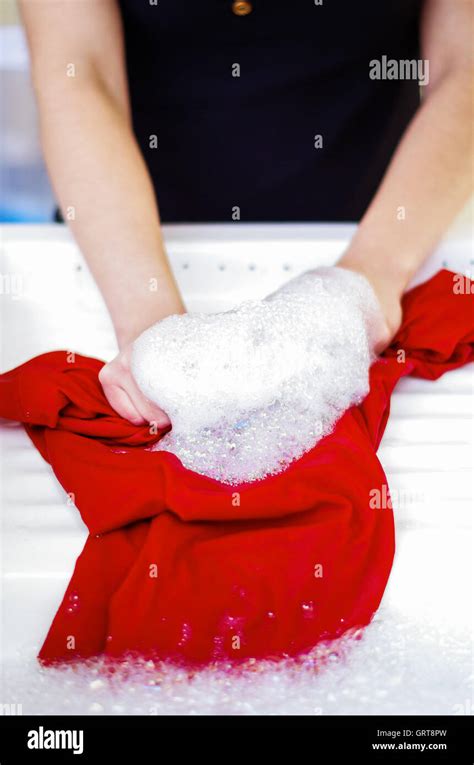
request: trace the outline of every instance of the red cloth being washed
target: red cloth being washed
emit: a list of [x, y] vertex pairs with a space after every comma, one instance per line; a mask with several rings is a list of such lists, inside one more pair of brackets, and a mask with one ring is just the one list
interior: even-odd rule
[[389, 575], [394, 553], [394, 527], [391, 507], [373, 508], [374, 489], [384, 494], [387, 480], [376, 453], [389, 413], [390, 396], [397, 381], [406, 374], [433, 379], [474, 359], [473, 282], [466, 281], [463, 294], [454, 288], [455, 275], [445, 270], [405, 295], [403, 324], [391, 346], [370, 370], [370, 391], [362, 404], [347, 411], [329, 435], [281, 474], [234, 488], [186, 470], [173, 454], [146, 450], [158, 437], [121, 419], [108, 405], [97, 377], [103, 361], [61, 351], [44, 354], [0, 376], [0, 416], [23, 422], [32, 441], [51, 466], [65, 491], [71, 493], [90, 534], [38, 657], [45, 663], [104, 653], [114, 657], [130, 651], [149, 657], [182, 659], [198, 663], [225, 657], [233, 659], [290, 655], [309, 649], [322, 639], [336, 637], [349, 628], [367, 624], [380, 603]]

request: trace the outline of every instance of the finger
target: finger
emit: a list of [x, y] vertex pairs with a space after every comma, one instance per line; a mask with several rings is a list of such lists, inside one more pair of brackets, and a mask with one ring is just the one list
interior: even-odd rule
[[168, 427], [171, 423], [169, 418], [165, 412], [159, 407], [151, 402], [146, 398], [138, 387], [131, 374], [124, 383], [124, 387], [134, 407], [147, 422], [155, 424], [159, 428], [163, 428]]
[[145, 424], [146, 420], [133, 404], [125, 390], [117, 385], [112, 383], [107, 383], [103, 385], [104, 393], [111, 407], [122, 417], [137, 426]]

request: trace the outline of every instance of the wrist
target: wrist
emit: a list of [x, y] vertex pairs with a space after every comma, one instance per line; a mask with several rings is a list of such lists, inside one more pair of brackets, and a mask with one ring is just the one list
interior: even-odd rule
[[401, 305], [401, 298], [409, 278], [402, 270], [390, 267], [386, 262], [363, 256], [359, 253], [349, 249], [341, 258], [336, 265], [356, 272], [365, 277], [371, 286], [379, 303], [386, 326], [381, 328], [379, 342], [376, 349], [378, 352], [388, 345], [400, 326], [402, 314]]
[[120, 351], [121, 350], [135, 341], [140, 334], [150, 327], [168, 316], [175, 314], [181, 314], [186, 312], [185, 306], [178, 296], [173, 300], [160, 300], [158, 308], [156, 305], [150, 306], [148, 310], [143, 305], [127, 312], [131, 317], [125, 322], [119, 320], [114, 323], [115, 334]]
[[402, 266], [394, 260], [384, 258], [380, 252], [376, 255], [369, 252], [361, 252], [350, 247], [342, 256], [336, 265], [353, 270], [365, 276], [371, 284], [384, 292], [390, 292], [396, 298], [400, 300], [412, 275], [410, 271]]

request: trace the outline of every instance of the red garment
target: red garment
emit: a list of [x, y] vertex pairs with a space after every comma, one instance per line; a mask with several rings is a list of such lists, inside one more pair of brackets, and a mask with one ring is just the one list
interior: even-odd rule
[[[375, 453], [388, 419], [390, 395], [398, 379], [408, 374], [433, 379], [474, 359], [473, 293], [454, 294], [452, 272], [442, 271], [404, 296], [404, 322], [390, 348], [370, 369], [370, 392], [362, 404], [347, 411], [330, 434], [282, 474], [233, 488], [185, 469], [173, 454], [144, 450], [156, 437], [120, 418], [108, 405], [97, 377], [103, 361], [76, 355], [73, 364], [64, 350], [41, 355], [0, 377], [0, 416], [20, 421], [66, 491], [71, 493], [90, 534], [39, 656], [43, 662], [104, 653], [115, 657], [130, 649], [144, 655], [200, 662], [223, 656], [235, 659], [295, 654], [314, 646], [319, 639], [337, 636], [350, 627], [368, 624], [380, 602], [391, 568], [394, 551], [394, 528], [391, 508], [376, 509], [369, 503], [375, 489], [383, 493], [387, 479]], [[400, 348], [407, 358], [396, 358]]]

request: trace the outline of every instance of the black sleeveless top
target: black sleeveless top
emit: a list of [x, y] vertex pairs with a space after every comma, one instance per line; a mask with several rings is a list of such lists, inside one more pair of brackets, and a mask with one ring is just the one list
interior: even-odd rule
[[377, 188], [399, 139], [419, 104], [419, 83], [412, 79], [371, 79], [369, 72], [372, 59], [419, 59], [419, 19], [422, 0], [323, 0], [321, 5], [312, 0], [255, 0], [250, 4], [236, 4], [252, 10], [246, 15], [235, 14], [232, 0], [155, 0], [119, 0], [124, 28], [129, 85], [134, 129], [154, 184], [163, 221], [180, 222], [232, 221], [240, 216], [240, 221], [358, 221]]

